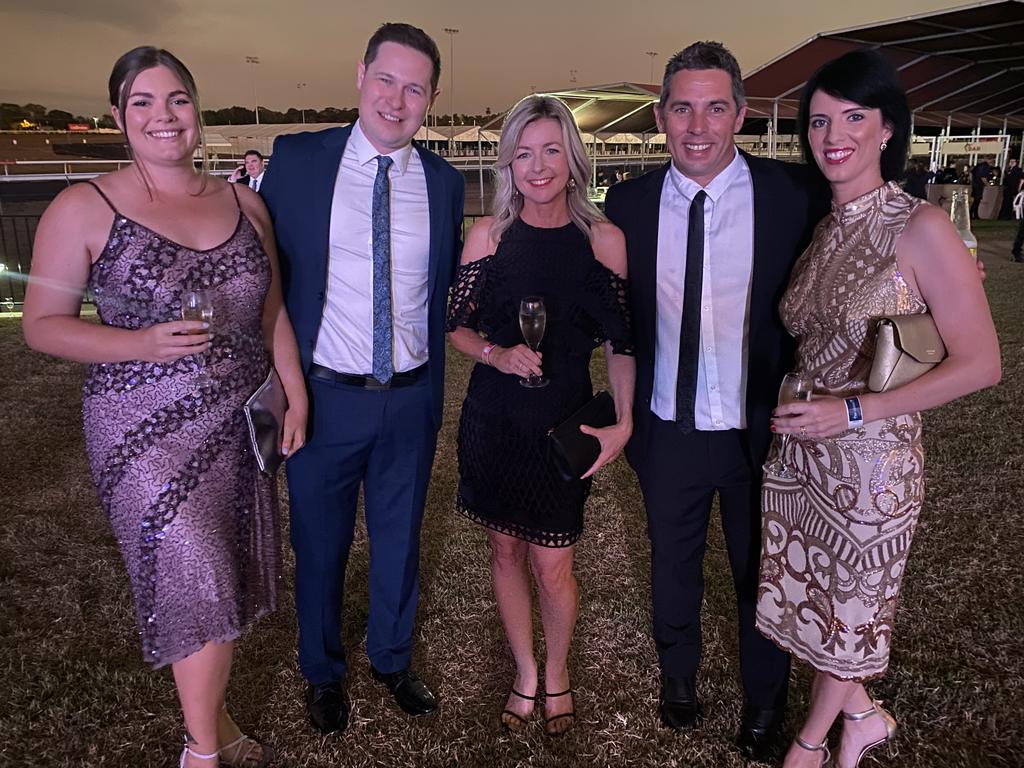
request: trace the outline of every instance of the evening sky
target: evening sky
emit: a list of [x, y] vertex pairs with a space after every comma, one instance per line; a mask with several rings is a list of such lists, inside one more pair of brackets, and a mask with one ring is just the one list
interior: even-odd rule
[[[747, 72], [819, 33], [954, 7], [957, 0], [864, 0], [810, 4], [804, 0], [719, 0], [697, 3], [680, 0], [520, 0], [514, 3], [456, 0], [31, 0], [0, 0], [0, 102], [32, 102], [89, 116], [106, 112], [106, 80], [116, 56], [137, 45], [152, 44], [170, 49], [190, 67], [200, 87], [204, 108], [253, 105], [254, 75], [260, 105], [275, 109], [355, 106], [355, 71], [369, 35], [383, 21], [406, 21], [423, 27], [439, 43], [444, 61], [437, 112], [449, 112], [449, 37], [443, 28], [455, 28], [454, 108], [458, 112], [502, 111], [531, 90], [567, 87], [574, 71], [577, 86], [650, 79], [651, 58], [644, 52], [655, 51], [656, 82], [668, 56], [696, 39], [719, 39], [732, 49]], [[245, 56], [258, 56], [259, 65], [246, 65]]]

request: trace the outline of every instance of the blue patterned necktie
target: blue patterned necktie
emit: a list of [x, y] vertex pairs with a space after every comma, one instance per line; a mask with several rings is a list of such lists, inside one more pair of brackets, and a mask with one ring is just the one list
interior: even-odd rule
[[393, 161], [389, 156], [377, 156], [378, 167], [373, 189], [372, 212], [373, 307], [373, 339], [372, 376], [383, 384], [391, 380], [394, 372], [391, 277], [390, 183], [388, 173]]

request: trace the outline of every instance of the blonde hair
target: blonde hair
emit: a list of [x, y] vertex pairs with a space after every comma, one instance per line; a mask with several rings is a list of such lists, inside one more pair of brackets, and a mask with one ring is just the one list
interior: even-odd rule
[[518, 102], [509, 113], [504, 123], [499, 143], [497, 160], [493, 168], [496, 184], [492, 210], [494, 218], [490, 234], [496, 242], [521, 213], [523, 202], [521, 194], [517, 194], [511, 166], [523, 132], [529, 124], [541, 119], [553, 119], [560, 125], [572, 183], [566, 187], [566, 196], [571, 220], [589, 237], [592, 224], [608, 220], [587, 196], [591, 173], [591, 166], [573, 114], [560, 99], [548, 96], [531, 95]]

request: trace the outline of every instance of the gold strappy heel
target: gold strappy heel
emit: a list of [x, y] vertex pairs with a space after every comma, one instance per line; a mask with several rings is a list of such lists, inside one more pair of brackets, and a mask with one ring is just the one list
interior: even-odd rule
[[824, 766], [831, 760], [831, 755], [827, 745], [827, 740], [818, 745], [811, 744], [804, 740], [797, 734], [794, 739], [794, 743], [802, 749], [811, 752], [823, 752], [820, 766]]
[[215, 760], [219, 760], [219, 751], [211, 754], [203, 754], [192, 749], [192, 743], [186, 735], [183, 749], [179, 761], [179, 768], [185, 768], [186, 759], [189, 756], [202, 760], [210, 761]]
[[851, 721], [861, 721], [867, 718], [877, 715], [881, 717], [885, 725], [886, 731], [886, 736], [879, 740], [865, 746], [861, 750], [854, 765], [855, 768], [859, 765], [863, 757], [872, 749], [882, 744], [886, 744], [889, 757], [892, 758], [896, 756], [895, 738], [898, 727], [897, 722], [891, 714], [881, 706], [881, 701], [875, 700], [871, 709], [858, 713], [851, 713], [843, 712], [843, 719]]
[[[275, 752], [271, 747], [243, 733], [239, 730], [239, 736], [229, 743], [219, 747], [220, 764], [232, 768], [265, 768], [274, 760]], [[238, 728], [231, 717], [226, 705], [222, 709], [222, 714], [230, 720], [236, 729]]]

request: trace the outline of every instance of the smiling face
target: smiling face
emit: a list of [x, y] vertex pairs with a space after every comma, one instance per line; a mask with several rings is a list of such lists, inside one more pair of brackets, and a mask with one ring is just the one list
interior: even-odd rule
[[564, 145], [561, 124], [554, 118], [540, 118], [530, 123], [523, 129], [510, 167], [516, 189], [523, 195], [524, 200], [539, 205], [545, 205], [557, 199], [565, 199], [566, 186], [570, 177], [567, 149]]
[[251, 178], [256, 178], [262, 173], [264, 161], [260, 156], [253, 154], [245, 155], [244, 164], [246, 174]]
[[113, 117], [128, 139], [134, 157], [140, 161], [161, 164], [191, 163], [194, 150], [199, 145], [200, 133], [197, 109], [181, 80], [167, 67], [160, 65], [139, 72], [131, 86], [123, 116], [116, 107], [112, 108]]
[[807, 137], [815, 162], [832, 186], [834, 199], [839, 203], [850, 201], [882, 185], [880, 145], [892, 137], [892, 129], [883, 120], [881, 110], [865, 107], [818, 90], [812, 95], [809, 106]]
[[379, 46], [376, 56], [369, 65], [359, 64], [357, 78], [359, 93], [359, 122], [364, 134], [379, 153], [388, 154], [407, 145], [421, 126], [436, 94], [431, 88], [433, 65], [429, 57], [417, 50], [394, 42], [385, 42]]
[[659, 130], [664, 132], [674, 166], [684, 175], [704, 187], [731, 163], [735, 155], [734, 134], [742, 127], [747, 107], [737, 108], [732, 91], [732, 80], [726, 71], [718, 69], [684, 70], [675, 73], [672, 77], [668, 94], [664, 102], [654, 110]]

